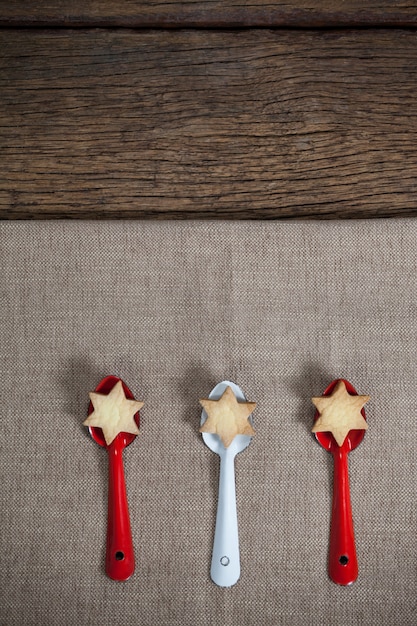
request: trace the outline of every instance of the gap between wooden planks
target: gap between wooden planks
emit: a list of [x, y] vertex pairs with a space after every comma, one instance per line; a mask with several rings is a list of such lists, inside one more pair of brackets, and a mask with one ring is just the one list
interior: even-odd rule
[[370, 30], [325, 32], [252, 30], [246, 31], [76, 31], [1, 31], [0, 112], [1, 175], [0, 188], [0, 218], [11, 218], [240, 218], [372, 217], [414, 214], [417, 206], [417, 33], [410, 31]]

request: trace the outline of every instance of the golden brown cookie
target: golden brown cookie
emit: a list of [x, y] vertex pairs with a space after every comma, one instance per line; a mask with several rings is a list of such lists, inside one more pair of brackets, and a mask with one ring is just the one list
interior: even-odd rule
[[89, 394], [94, 410], [82, 424], [101, 428], [107, 445], [111, 443], [120, 432], [124, 432], [137, 435], [139, 430], [133, 416], [143, 407], [144, 403], [126, 398], [121, 379], [120, 379], [112, 389], [109, 394], [102, 394], [95, 392], [90, 392]]
[[348, 433], [352, 429], [361, 429], [365, 430], [369, 427], [361, 413], [361, 409], [370, 398], [370, 396], [349, 394], [343, 381], [339, 380], [330, 396], [313, 397], [312, 400], [320, 415], [313, 425], [312, 432], [331, 432], [339, 446], [341, 447]]
[[199, 432], [213, 433], [219, 435], [225, 447], [229, 446], [237, 434], [241, 434], [250, 436], [254, 436], [255, 432], [249, 420], [249, 416], [255, 409], [257, 403], [249, 402], [238, 402], [236, 397], [231, 387], [227, 386], [221, 398], [217, 400], [203, 399], [198, 400], [207, 414], [207, 418], [203, 425], [200, 427]]

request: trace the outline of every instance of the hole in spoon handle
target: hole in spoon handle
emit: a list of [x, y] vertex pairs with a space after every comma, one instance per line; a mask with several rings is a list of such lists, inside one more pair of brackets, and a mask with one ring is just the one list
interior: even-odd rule
[[347, 453], [339, 446], [333, 454], [334, 464], [333, 491], [332, 512], [330, 534], [329, 559], [329, 576], [336, 583], [342, 585], [349, 585], [357, 579], [358, 573], [358, 568], [350, 498]]
[[122, 448], [115, 440], [108, 448], [109, 470], [108, 505], [106, 560], [106, 573], [110, 578], [121, 581], [126, 580], [133, 574], [135, 567], [134, 553], [125, 484], [122, 453]]

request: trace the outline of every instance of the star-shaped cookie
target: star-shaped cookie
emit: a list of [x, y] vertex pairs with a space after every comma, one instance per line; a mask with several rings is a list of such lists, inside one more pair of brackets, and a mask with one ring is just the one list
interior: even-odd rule
[[248, 418], [250, 414], [254, 411], [257, 403], [249, 402], [238, 402], [236, 397], [231, 387], [227, 386], [220, 399], [216, 400], [204, 399], [199, 400], [207, 414], [207, 419], [201, 427], [198, 432], [218, 434], [221, 439], [224, 447], [228, 447], [231, 443], [237, 434], [241, 434], [250, 436], [254, 436], [255, 432]]
[[370, 396], [360, 395], [350, 395], [347, 390], [343, 380], [339, 380], [330, 396], [313, 397], [312, 401], [320, 414], [313, 427], [311, 432], [331, 432], [339, 446], [342, 446], [348, 432], [352, 429], [366, 430], [368, 426], [364, 418], [361, 413], [361, 409], [370, 398]]
[[144, 403], [126, 398], [121, 379], [114, 386], [109, 394], [102, 394], [95, 392], [90, 392], [89, 395], [94, 410], [82, 424], [101, 428], [107, 445], [111, 443], [120, 432], [124, 432], [137, 435], [139, 430], [133, 416], [143, 407]]

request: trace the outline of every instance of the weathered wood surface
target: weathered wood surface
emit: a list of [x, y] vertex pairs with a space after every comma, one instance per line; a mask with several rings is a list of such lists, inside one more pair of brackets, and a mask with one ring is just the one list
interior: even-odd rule
[[193, 31], [4, 31], [0, 33], [0, 149], [0, 218], [113, 217], [170, 218], [241, 218], [368, 217], [416, 214], [417, 204], [417, 33], [409, 31], [296, 32], [259, 30], [235, 32]]
[[181, 2], [168, 0], [86, 0], [55, 0], [32, 2], [25, 0], [0, 0], [0, 26], [60, 26], [83, 27], [87, 26], [114, 27], [206, 27], [250, 27], [267, 26], [312, 28], [319, 27], [395, 26], [415, 26], [417, 22], [417, 2], [378, 0], [303, 0], [283, 1], [251, 0], [247, 2], [236, 0], [186, 0]]

